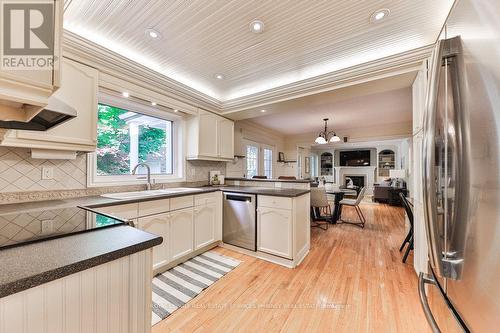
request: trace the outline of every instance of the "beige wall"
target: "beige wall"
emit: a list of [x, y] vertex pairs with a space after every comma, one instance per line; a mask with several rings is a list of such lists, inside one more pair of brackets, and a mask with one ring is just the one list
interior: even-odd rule
[[[235, 121], [235, 154], [246, 155], [244, 143], [246, 139], [252, 141], [262, 144], [273, 146], [275, 149], [275, 153], [273, 166], [274, 172], [274, 178], [283, 175], [296, 175], [296, 168], [289, 164], [276, 163], [278, 156], [278, 152], [285, 152], [285, 157], [288, 159], [296, 159], [296, 153], [291, 155], [285, 149], [285, 136], [282, 134], [259, 125], [247, 120]], [[246, 171], [246, 163], [245, 159], [240, 159], [235, 162], [227, 162], [226, 175], [230, 177], [243, 177]]]

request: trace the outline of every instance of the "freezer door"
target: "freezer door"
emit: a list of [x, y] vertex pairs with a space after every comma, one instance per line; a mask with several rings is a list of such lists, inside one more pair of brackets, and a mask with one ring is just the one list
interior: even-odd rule
[[460, 195], [468, 195], [468, 201], [462, 203], [468, 210], [459, 214], [466, 214], [462, 219], [465, 223], [454, 229], [449, 239], [449, 252], [455, 248], [462, 249], [463, 266], [458, 280], [448, 279], [446, 292], [449, 300], [472, 332], [491, 332], [498, 331], [500, 326], [500, 61], [500, 0], [460, 0], [456, 4], [447, 23], [447, 38], [461, 37], [462, 63], [457, 63], [457, 77], [450, 77], [452, 83], [460, 85], [454, 93], [461, 95], [461, 122], [469, 128], [469, 133], [460, 145], [471, 148], [468, 157], [470, 164], [468, 183], [460, 191]]
[[424, 313], [430, 325], [431, 330], [435, 333], [439, 332], [448, 333], [459, 333], [468, 332], [468, 329], [461, 324], [460, 320], [446, 298], [444, 292], [436, 281], [434, 276], [431, 270], [431, 274], [427, 275], [421, 273], [419, 277], [419, 293], [420, 299]]

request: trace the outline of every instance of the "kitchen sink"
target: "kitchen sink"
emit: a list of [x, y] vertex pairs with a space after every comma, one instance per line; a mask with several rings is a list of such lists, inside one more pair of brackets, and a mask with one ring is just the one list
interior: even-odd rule
[[201, 189], [193, 188], [184, 188], [181, 187], [177, 188], [172, 188], [155, 190], [137, 191], [130, 192], [112, 193], [100, 195], [103, 197], [120, 200], [138, 199], [142, 198], [158, 196], [170, 194], [173, 194], [187, 192], [195, 192], [202, 191]]

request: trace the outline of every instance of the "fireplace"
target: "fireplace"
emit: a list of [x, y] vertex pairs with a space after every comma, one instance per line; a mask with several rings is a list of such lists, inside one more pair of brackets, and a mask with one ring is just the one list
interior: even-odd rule
[[347, 178], [350, 178], [352, 181], [354, 186], [363, 187], [365, 186], [365, 176], [355, 175], [345, 175], [344, 178], [344, 185], [347, 185]]

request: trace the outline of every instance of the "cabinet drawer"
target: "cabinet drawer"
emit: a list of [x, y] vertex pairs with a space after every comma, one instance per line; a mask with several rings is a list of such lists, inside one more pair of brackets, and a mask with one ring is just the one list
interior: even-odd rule
[[190, 196], [186, 196], [171, 198], [170, 201], [170, 211], [186, 208], [192, 207], [194, 198], [192, 195], [188, 195]]
[[214, 193], [210, 193], [197, 195], [196, 194], [194, 202], [195, 206], [205, 205], [209, 204], [216, 203], [219, 197], [220, 193], [218, 192], [212, 192]]
[[97, 211], [113, 216], [125, 219], [132, 219], [137, 217], [138, 215], [138, 204], [136, 203], [132, 203], [130, 204], [116, 205], [105, 207], [96, 208]]
[[291, 210], [292, 208], [292, 199], [290, 198], [283, 197], [269, 196], [259, 195], [257, 199], [258, 205], [260, 207], [265, 207], [282, 209]]
[[160, 199], [158, 200], [153, 200], [149, 201], [139, 202], [139, 216], [147, 216], [149, 215], [158, 214], [170, 211], [170, 200], [172, 199]]

